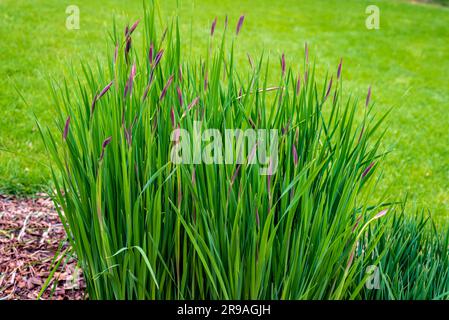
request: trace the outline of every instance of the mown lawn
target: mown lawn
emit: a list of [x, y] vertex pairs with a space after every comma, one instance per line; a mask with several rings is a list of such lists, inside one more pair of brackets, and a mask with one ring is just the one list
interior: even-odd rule
[[[407, 192], [412, 204], [429, 208], [436, 215], [449, 217], [449, 27], [449, 8], [413, 4], [406, 1], [312, 0], [274, 2], [269, 0], [249, 1], [203, 1], [188, 2], [162, 1], [160, 5], [164, 19], [178, 11], [187, 48], [186, 56], [203, 52], [207, 43], [210, 24], [216, 15], [219, 20], [217, 29], [222, 28], [226, 13], [233, 29], [240, 14], [244, 13], [246, 17], [237, 46], [242, 66], [247, 64], [246, 52], [255, 57], [264, 50], [272, 56], [273, 68], [279, 67], [278, 55], [285, 51], [287, 63], [300, 66], [303, 58], [304, 41], [309, 43], [311, 56], [316, 59], [321, 76], [328, 67], [334, 74], [341, 56], [344, 60], [344, 76], [346, 89], [363, 99], [370, 84], [373, 88], [373, 97], [380, 113], [393, 108], [386, 124], [388, 128], [384, 146], [392, 151], [384, 163], [384, 175], [381, 187], [392, 199], [402, 198]], [[68, 1], [46, 0], [27, 1], [17, 0], [0, 0], [0, 193], [28, 193], [42, 190], [48, 182], [49, 173], [43, 148], [34, 120], [34, 113], [43, 124], [50, 124], [53, 117], [46, 78], [50, 75], [60, 79], [70, 62], [77, 66], [79, 58], [105, 57], [107, 32], [111, 29], [114, 14], [120, 27], [142, 15], [142, 1], [112, 1], [86, 0]], [[380, 9], [380, 30], [368, 30], [365, 26], [365, 6], [375, 3]], [[76, 4], [80, 9], [80, 30], [67, 30], [65, 26], [67, 5]]]

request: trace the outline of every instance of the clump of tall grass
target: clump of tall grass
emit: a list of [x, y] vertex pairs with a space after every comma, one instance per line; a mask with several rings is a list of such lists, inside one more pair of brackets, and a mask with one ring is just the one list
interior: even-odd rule
[[[369, 299], [410, 300], [441, 299], [449, 299], [449, 230], [446, 225], [437, 227], [429, 215], [425, 214], [422, 210], [413, 215], [405, 213], [404, 207], [388, 219], [382, 222], [384, 230], [377, 244], [375, 252], [368, 263], [372, 265], [379, 256], [380, 258], [376, 264], [378, 272], [378, 285], [376, 290], [369, 290], [365, 287], [358, 298]], [[378, 231], [379, 225], [375, 225], [366, 236], [365, 241], [369, 242], [378, 237]], [[364, 246], [360, 243], [360, 248]], [[374, 274], [370, 276], [374, 279]]]
[[[235, 28], [226, 22], [220, 39], [215, 32], [220, 26], [215, 19], [212, 23], [209, 45], [204, 57], [187, 61], [183, 60], [178, 22], [174, 22], [160, 34], [156, 26], [154, 10], [145, 10], [144, 18], [121, 32], [115, 28], [111, 35], [115, 49], [105, 65], [99, 64], [94, 68], [87, 62], [82, 64], [83, 76], [73, 75], [76, 91], [65, 83], [51, 85], [57, 110], [57, 135], [42, 129], [42, 135], [52, 161], [55, 201], [72, 246], [85, 275], [89, 299], [339, 299], [377, 296], [365, 292], [363, 285], [367, 277], [361, 270], [369, 264], [377, 265], [387, 258], [382, 249], [401, 227], [394, 224], [389, 232], [378, 221], [388, 215], [387, 208], [371, 202], [371, 195], [376, 182], [373, 176], [380, 160], [378, 129], [384, 117], [375, 117], [369, 95], [362, 103], [342, 97], [342, 64], [321, 86], [316, 83], [314, 65], [310, 62], [307, 49], [299, 73], [286, 65], [284, 55], [280, 59], [278, 83], [269, 83], [268, 58], [250, 59], [249, 72], [236, 69], [234, 53], [239, 34], [244, 28], [244, 16], [240, 17]], [[276, 129], [279, 133], [277, 172], [266, 175], [259, 174], [260, 164], [176, 164], [171, 161], [172, 135], [174, 129], [194, 130], [194, 121], [201, 121], [202, 128], [227, 129]], [[135, 31], [138, 27], [142, 34], [143, 50], [135, 50]], [[363, 255], [358, 249], [363, 241]]]

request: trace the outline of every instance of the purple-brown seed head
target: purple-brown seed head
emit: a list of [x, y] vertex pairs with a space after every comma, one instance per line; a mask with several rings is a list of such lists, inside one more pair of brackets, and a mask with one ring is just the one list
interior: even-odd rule
[[295, 167], [297, 166], [298, 162], [298, 155], [297, 150], [294, 143], [293, 145], [292, 143], [292, 149], [293, 159]]
[[159, 63], [163, 55], [164, 51], [162, 48], [156, 55], [155, 59], [154, 60], [154, 64], [153, 68], [155, 68]]
[[381, 211], [374, 216], [374, 219], [378, 219], [385, 215], [386, 215], [389, 210], [390, 209], [385, 209]]
[[244, 21], [244, 15], [243, 15], [241, 16], [240, 16], [236, 29], [236, 35], [238, 35], [242, 26], [242, 25]]
[[355, 250], [354, 248], [351, 252], [347, 265], [346, 269], [347, 268], [349, 268], [352, 264], [355, 254]]
[[175, 126], [175, 117], [174, 108], [173, 105], [170, 111], [170, 117], [173, 129]]
[[148, 57], [150, 64], [150, 66], [153, 62], [153, 56], [154, 46], [152, 42], [149, 49]]
[[211, 36], [215, 35], [214, 34], [217, 21], [217, 17], [216, 16], [212, 23], [210, 33]]
[[131, 126], [128, 130], [126, 127], [124, 129], [125, 139], [128, 145], [131, 146], [132, 144], [132, 128]]
[[337, 75], [337, 81], [340, 77], [342, 68], [342, 57], [340, 60], [339, 66], [338, 64]]
[[359, 143], [363, 136], [365, 130], [365, 126], [363, 124], [363, 126], [360, 133], [358, 140], [357, 144], [358, 143]]
[[173, 75], [171, 75], [168, 80], [163, 89], [160, 95], [159, 101], [160, 100], [162, 100], [165, 96], [167, 92], [168, 89], [173, 81]]
[[281, 60], [281, 64], [282, 76], [286, 75], [285, 74], [286, 65], [285, 60], [285, 56], [283, 52], [282, 54]]
[[208, 87], [208, 72], [205, 73], [204, 84], [204, 90], [206, 91]]
[[367, 96], [366, 95], [365, 107], [368, 107], [370, 101], [371, 93], [371, 86], [369, 86]]
[[146, 98], [150, 89], [152, 83], [154, 78], [154, 69], [152, 69], [150, 73], [150, 75], [148, 83], [143, 95], [142, 101], [144, 101]]
[[107, 138], [103, 141], [102, 146], [102, 151], [100, 157], [100, 162], [103, 158], [105, 153], [105, 149], [110, 142], [111, 142], [112, 138], [111, 136]]
[[114, 64], [116, 64], [118, 55], [119, 44], [117, 43], [115, 47], [114, 56]]
[[143, 101], [147, 98], [151, 84], [148, 84], [145, 90], [143, 95], [142, 100]]
[[253, 61], [250, 55], [248, 54], [250, 53], [247, 53], [248, 61], [251, 67], [252, 69], [253, 67]]
[[111, 81], [108, 85], [104, 87], [104, 89], [99, 93], [101, 94], [99, 94], [97, 99], [100, 99], [103, 95], [107, 93], [111, 87], [113, 83], [113, 81]]
[[95, 109], [96, 103], [98, 99], [98, 94], [95, 94], [92, 100], [91, 107], [91, 115], [93, 115]]
[[161, 43], [164, 41], [168, 31], [168, 27], [166, 27], [162, 35], [160, 42]]
[[324, 100], [326, 100], [328, 97], [331, 90], [333, 81], [333, 77], [331, 77], [327, 90]]
[[111, 142], [112, 138], [111, 136], [107, 138], [103, 141], [102, 146], [102, 148], [104, 148]]
[[362, 218], [362, 216], [359, 216], [356, 220], [356, 221], [351, 231], [353, 234], [354, 232], [359, 224], [359, 223]]
[[140, 21], [140, 19], [138, 19], [131, 27], [128, 32], [128, 35], [131, 35], [137, 27]]
[[131, 49], [132, 43], [131, 37], [127, 37], [126, 39], [125, 52], [125, 58], [128, 59], [128, 55]]
[[136, 64], [134, 63], [131, 70], [131, 76], [133, 80], [136, 74]]
[[124, 96], [126, 97], [129, 92], [129, 96], [130, 94], [131, 96], [132, 90], [134, 78], [136, 74], [136, 67], [135, 63], [134, 63], [131, 70], [130, 75], [127, 82], [125, 87]]
[[255, 143], [248, 157], [248, 161], [246, 161], [250, 164], [252, 164], [256, 154], [258, 143]]
[[371, 170], [373, 167], [375, 163], [373, 161], [363, 172], [361, 177], [363, 178], [368, 175], [368, 174]]
[[236, 169], [231, 179], [231, 185], [234, 184], [235, 181], [238, 175], [241, 165], [242, 164], [238, 164]]
[[256, 210], [256, 221], [258, 228], [260, 225], [260, 219], [257, 207]]
[[174, 133], [173, 140], [174, 144], [177, 144], [180, 140], [181, 130], [180, 125], [178, 122], [178, 127], [174, 130], [173, 135]]
[[299, 95], [301, 86], [301, 76], [299, 73], [298, 76], [296, 86], [296, 94]]
[[181, 108], [183, 105], [183, 101], [181, 89], [178, 86], [177, 88], [177, 92], [178, 100]]
[[199, 101], [199, 97], [197, 97], [188, 105], [187, 109], [189, 110], [195, 106], [196, 106], [196, 105]]
[[69, 130], [70, 120], [71, 119], [69, 115], [68, 118], [66, 120], [63, 133], [63, 140], [66, 140]]
[[196, 170], [197, 169], [193, 168], [191, 178], [192, 184], [195, 185], [196, 183]]

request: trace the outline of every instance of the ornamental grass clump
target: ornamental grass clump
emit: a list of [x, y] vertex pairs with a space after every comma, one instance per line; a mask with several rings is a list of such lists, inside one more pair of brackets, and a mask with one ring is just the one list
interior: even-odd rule
[[[376, 117], [367, 97], [366, 104], [342, 96], [341, 63], [336, 70], [336, 77], [329, 76], [321, 86], [315, 82], [315, 66], [309, 62], [308, 47], [299, 73], [287, 65], [283, 54], [276, 84], [269, 82], [269, 59], [263, 56], [254, 61], [248, 54], [250, 69], [237, 70], [234, 54], [239, 35], [244, 31], [244, 15], [239, 18], [235, 29], [228, 27], [228, 19], [219, 38], [220, 20], [214, 19], [209, 33], [210, 43], [204, 57], [183, 60], [179, 27], [176, 20], [160, 33], [156, 26], [154, 10], [145, 10], [144, 18], [121, 32], [115, 28], [111, 35], [114, 49], [106, 64], [82, 63], [82, 75], [72, 74], [71, 83], [53, 83], [52, 90], [57, 112], [57, 133], [40, 129], [52, 162], [55, 202], [73, 250], [83, 271], [89, 299], [344, 299], [366, 295], [363, 285], [367, 277], [362, 270], [367, 264], [378, 265], [382, 260], [384, 228], [378, 221], [388, 218], [388, 208], [372, 202], [371, 195], [375, 186], [374, 173], [380, 161], [378, 130], [383, 117]], [[200, 147], [200, 160], [180, 163], [173, 161], [172, 152], [183, 143], [183, 132], [194, 135], [194, 130], [214, 129], [222, 140], [227, 129], [254, 130], [275, 130], [278, 134], [277, 148], [262, 163], [253, 161], [214, 163], [200, 161], [205, 149]], [[243, 152], [245, 160], [255, 157], [257, 144]], [[196, 145], [181, 153], [195, 155]], [[142, 36], [142, 47], [136, 48], [139, 32]], [[250, 144], [243, 139], [231, 146]], [[363, 254], [357, 250], [363, 240]]]
[[[442, 299], [449, 300], [449, 229], [447, 224], [437, 226], [430, 217], [421, 210], [413, 215], [405, 213], [403, 208], [392, 215], [388, 220], [383, 222], [385, 231], [380, 237], [376, 248], [377, 256], [381, 257], [377, 264], [378, 272], [377, 278], [378, 284], [376, 290], [368, 290], [365, 285], [358, 298], [365, 299], [411, 300]], [[378, 225], [375, 225], [366, 235], [365, 241], [369, 242], [378, 237]], [[373, 264], [373, 258], [366, 263]], [[360, 242], [360, 250], [364, 246]], [[360, 273], [360, 277], [365, 276]]]

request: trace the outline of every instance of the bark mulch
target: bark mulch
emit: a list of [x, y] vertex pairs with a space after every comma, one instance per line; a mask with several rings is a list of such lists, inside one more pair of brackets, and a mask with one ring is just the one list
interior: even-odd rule
[[8, 196], [0, 195], [0, 300], [9, 299], [36, 299], [43, 285], [53, 269], [55, 256], [61, 246], [60, 253], [57, 259], [63, 259], [52, 278], [49, 287], [44, 293], [41, 299], [84, 299], [84, 291], [85, 285], [75, 259], [71, 258], [66, 254], [68, 247], [66, 240], [66, 234], [51, 200], [43, 195], [37, 198], [29, 199], [24, 199]]

